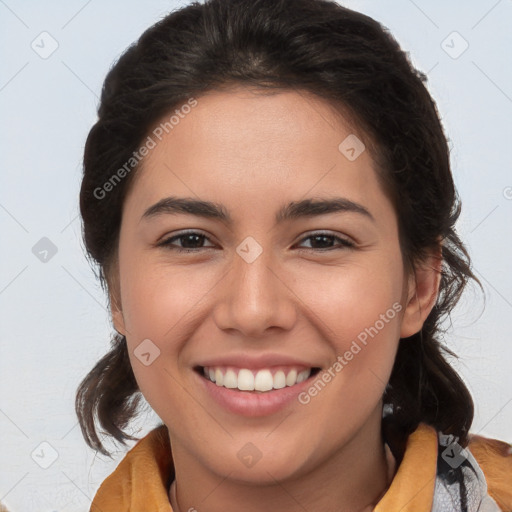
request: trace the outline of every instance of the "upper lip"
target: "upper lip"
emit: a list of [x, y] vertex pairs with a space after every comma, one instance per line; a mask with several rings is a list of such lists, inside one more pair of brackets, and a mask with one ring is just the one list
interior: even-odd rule
[[314, 368], [320, 365], [312, 364], [311, 360], [302, 359], [283, 354], [271, 353], [267, 353], [254, 356], [250, 356], [246, 354], [234, 354], [212, 357], [199, 362], [194, 366], [209, 367], [229, 367], [252, 369], [270, 368], [276, 366], [284, 366]]

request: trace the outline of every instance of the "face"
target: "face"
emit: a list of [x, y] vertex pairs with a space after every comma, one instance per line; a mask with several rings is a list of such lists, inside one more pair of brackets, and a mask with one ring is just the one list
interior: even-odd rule
[[126, 335], [132, 368], [143, 395], [169, 429], [174, 450], [219, 476], [232, 473], [241, 480], [256, 482], [306, 473], [340, 451], [371, 425], [380, 425], [382, 395], [391, 371], [400, 336], [408, 336], [420, 329], [426, 310], [418, 314], [417, 290], [404, 272], [396, 215], [378, 180], [369, 152], [358, 145], [364, 137], [335, 115], [328, 103], [311, 95], [289, 91], [267, 96], [239, 88], [198, 97], [196, 106], [171, 129], [157, 137], [125, 200], [118, 252], [118, 300], [113, 309], [115, 328]]

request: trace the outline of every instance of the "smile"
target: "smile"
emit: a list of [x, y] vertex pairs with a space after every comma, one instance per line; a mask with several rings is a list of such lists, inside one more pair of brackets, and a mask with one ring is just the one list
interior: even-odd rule
[[252, 370], [245, 368], [213, 366], [211, 367], [202, 367], [203, 376], [218, 386], [230, 389], [237, 389], [241, 391], [245, 391], [268, 392], [294, 386], [306, 380], [312, 375], [318, 373], [319, 368], [293, 367], [283, 367], [263, 368], [256, 370]]

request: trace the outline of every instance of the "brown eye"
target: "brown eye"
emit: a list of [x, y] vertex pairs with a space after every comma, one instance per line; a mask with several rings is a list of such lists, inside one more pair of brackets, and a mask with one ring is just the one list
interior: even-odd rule
[[[354, 248], [355, 244], [347, 239], [328, 233], [316, 233], [304, 238], [302, 242], [310, 240], [310, 249], [317, 250], [329, 250], [345, 248]], [[333, 245], [333, 243], [338, 242], [337, 245]]]
[[[204, 246], [203, 244], [206, 240], [210, 240], [205, 235], [199, 232], [194, 232], [192, 231], [168, 237], [158, 244], [159, 247], [165, 247], [178, 252], [196, 252], [201, 249], [206, 248], [213, 247], [213, 245], [209, 246]], [[174, 243], [179, 240], [180, 246], [178, 246]]]

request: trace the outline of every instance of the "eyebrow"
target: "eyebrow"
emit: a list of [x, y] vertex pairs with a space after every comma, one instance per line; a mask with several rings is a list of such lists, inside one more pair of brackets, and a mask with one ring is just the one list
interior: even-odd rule
[[[326, 199], [306, 199], [298, 201], [293, 201], [283, 207], [276, 213], [275, 220], [276, 224], [289, 220], [312, 217], [338, 212], [348, 212], [360, 214], [375, 222], [375, 219], [368, 209], [361, 205], [345, 198], [337, 197]], [[141, 219], [149, 219], [164, 214], [190, 214], [205, 218], [218, 220], [230, 225], [234, 224], [232, 217], [223, 205], [214, 202], [185, 197], [171, 197], [160, 200], [145, 211]]]

